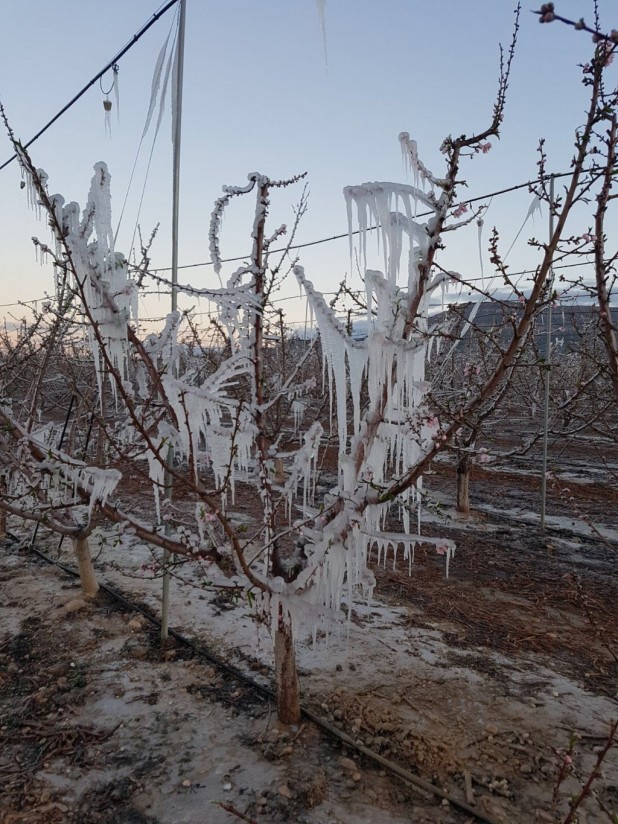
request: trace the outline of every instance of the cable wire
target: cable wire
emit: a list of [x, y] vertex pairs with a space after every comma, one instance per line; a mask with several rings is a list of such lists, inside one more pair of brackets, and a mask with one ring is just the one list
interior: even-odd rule
[[[176, 4], [180, 0], [169, 0], [165, 5], [150, 18], [124, 47], [61, 109], [27, 142], [21, 146], [26, 149], [37, 140], [98, 81], [118, 62], [165, 13]], [[5, 168], [18, 157], [15, 153], [0, 166], [0, 171]]]
[[[354, 230], [350, 232], [346, 232], [312, 241], [292, 245], [288, 247], [270, 250], [272, 254], [276, 254], [310, 247], [360, 234], [362, 230]], [[462, 200], [461, 204], [471, 204], [509, 193], [544, 182], [537, 178], [490, 193]], [[181, 265], [177, 269], [187, 269], [213, 265], [211, 260]], [[221, 263], [235, 262], [246, 260], [249, 255], [244, 255], [222, 259]], [[154, 274], [171, 270], [171, 266], [151, 269], [148, 272]], [[551, 175], [555, 178], [561, 178], [571, 176], [572, 172], [568, 171]], [[419, 213], [416, 217], [420, 218], [431, 215], [433, 211]], [[373, 231], [380, 227], [373, 226], [367, 227], [366, 231]], [[596, 171], [593, 169], [585, 171]]]

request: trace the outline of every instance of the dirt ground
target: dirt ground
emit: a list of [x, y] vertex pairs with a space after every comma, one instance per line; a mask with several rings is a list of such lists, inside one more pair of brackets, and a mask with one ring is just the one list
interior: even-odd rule
[[[447, 460], [436, 463], [425, 482], [433, 500], [424, 517], [424, 532], [454, 539], [458, 547], [446, 579], [443, 558], [419, 546], [411, 572], [391, 556], [377, 569], [377, 600], [355, 610], [351, 622], [318, 643], [299, 638], [298, 654], [304, 705], [359, 742], [502, 824], [564, 821], [569, 799], [580, 791], [606, 739], [610, 720], [617, 717], [618, 635], [618, 497], [610, 468], [575, 467], [576, 455], [550, 492], [546, 533], [538, 530], [538, 479], [529, 465], [512, 461], [475, 468], [471, 483], [473, 514], [465, 519], [452, 511], [453, 469]], [[296, 729], [279, 729], [269, 700], [174, 641], [161, 646], [155, 626], [105, 594], [85, 605], [74, 578], [37, 558], [17, 541], [0, 547], [0, 822], [89, 822], [147, 824], [254, 822], [471, 824], [475, 817], [410, 786], [306, 722]], [[253, 621], [246, 602], [225, 601], [202, 586], [199, 564], [181, 566], [172, 586], [172, 625], [263, 683], [270, 683], [272, 658], [268, 631]], [[148, 548], [136, 543], [128, 554], [113, 546], [103, 523], [97, 533], [99, 577], [153, 611], [158, 611], [160, 582], [143, 569], [153, 560]], [[579, 810], [579, 824], [610, 821], [618, 809], [618, 748], [614, 745], [605, 759], [593, 793]], [[41, 531], [36, 546], [70, 564], [69, 549]], [[238, 520], [251, 518], [249, 486], [236, 497]], [[566, 751], [572, 762], [562, 783], [558, 776]], [[20, 540], [31, 533], [9, 524]], [[575, 490], [575, 505], [561, 489]]]

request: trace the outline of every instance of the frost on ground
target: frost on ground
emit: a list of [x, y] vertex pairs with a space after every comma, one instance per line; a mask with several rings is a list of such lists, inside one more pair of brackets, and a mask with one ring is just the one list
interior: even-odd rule
[[[0, 564], [1, 610], [0, 696], [2, 701], [0, 767], [3, 789], [0, 805], [0, 822], [27, 824], [78, 822], [117, 824], [177, 824], [206, 821], [221, 824], [235, 820], [228, 808], [247, 812], [262, 822], [296, 821], [320, 824], [354, 821], [365, 824], [378, 820], [398, 824], [407, 820], [403, 805], [410, 802], [410, 794], [356, 763], [352, 772], [343, 755], [311, 727], [278, 728], [270, 703], [173, 644], [162, 650], [147, 623], [103, 598], [85, 606], [73, 579], [21, 553], [3, 551]], [[436, 821], [431, 804], [422, 803], [419, 812], [428, 807], [426, 821]], [[365, 792], [370, 786], [376, 794], [372, 801]]]
[[[586, 776], [604, 739], [608, 720], [615, 716], [615, 664], [572, 597], [564, 571], [579, 572], [611, 646], [616, 622], [610, 611], [613, 561], [607, 549], [556, 538], [552, 555], [525, 523], [494, 522], [484, 508], [485, 489], [494, 496], [498, 474], [479, 470], [473, 490], [481, 506], [477, 516], [463, 521], [443, 510], [437, 532], [456, 536], [458, 551], [446, 580], [443, 563], [430, 549], [417, 551], [411, 577], [406, 562], [394, 568], [392, 554], [373, 565], [382, 600], [356, 606], [350, 620], [314, 645], [310, 637], [299, 639], [298, 658], [304, 704], [371, 749], [441, 787], [498, 822], [561, 822], [569, 795], [579, 788], [574, 776], [561, 787], [555, 817], [551, 805], [558, 756], [574, 732], [581, 736], [574, 755], [578, 776]], [[174, 646], [160, 650], [154, 629], [105, 600], [70, 613], [78, 592], [73, 580], [20, 552], [2, 551], [2, 686], [4, 741], [12, 742], [1, 766], [9, 775], [8, 805], [23, 804], [19, 816], [40, 804], [55, 805], [50, 821], [201, 822], [235, 821], [235, 815], [216, 804], [222, 801], [258, 822], [296, 821], [355, 824], [408, 821], [465, 824], [469, 817], [382, 774], [367, 761], [330, 743], [311, 724], [289, 730], [276, 727], [274, 710], [257, 694]], [[247, 602], [207, 590], [197, 561], [177, 568], [172, 583], [172, 625], [266, 684], [272, 683], [272, 647], [267, 624], [256, 624]], [[103, 525], [98, 530], [100, 577], [157, 613], [160, 607], [160, 580], [151, 578], [152, 553], [137, 542], [130, 553], [113, 548], [113, 532]], [[610, 809], [616, 805], [616, 750], [612, 750], [596, 785], [599, 800]], [[53, 759], [56, 738], [36, 763], [38, 748], [64, 719], [83, 732]], [[253, 513], [246, 486], [239, 482], [236, 519], [250, 525]], [[594, 799], [587, 800], [580, 820], [589, 824], [605, 819]], [[58, 541], [40, 534], [37, 545], [55, 556]], [[430, 479], [436, 489], [443, 480], [438, 473]], [[68, 545], [59, 558], [72, 562]], [[106, 786], [105, 803], [95, 789]]]

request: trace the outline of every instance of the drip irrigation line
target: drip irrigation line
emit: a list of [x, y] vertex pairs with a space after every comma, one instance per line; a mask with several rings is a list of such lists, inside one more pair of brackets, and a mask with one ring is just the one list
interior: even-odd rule
[[[180, 0], [169, 0], [159, 11], [155, 12], [152, 16], [123, 48], [60, 110], [27, 142], [21, 145], [24, 149], [29, 147], [37, 140], [65, 113], [98, 81], [120, 60], [163, 15]], [[16, 159], [18, 155], [14, 154], [0, 166], [0, 171], [6, 167]]]
[[[301, 707], [301, 715], [325, 732], [331, 737], [375, 763], [407, 783], [429, 794], [446, 800], [453, 806], [473, 817], [484, 824], [500, 824], [495, 820], [431, 783], [409, 772], [395, 763], [357, 741], [330, 723], [326, 719], [309, 709]], [[169, 635], [182, 645], [190, 649], [197, 655], [236, 679], [246, 684], [272, 701], [276, 703], [276, 692], [271, 688], [258, 682], [202, 645], [170, 628]], [[153, 625], [160, 629], [160, 620], [147, 608], [132, 601], [116, 589], [104, 583], [99, 583], [100, 589], [128, 610], [140, 613]], [[47, 563], [56, 567], [74, 577], [79, 577], [78, 570], [52, 558], [33, 546], [24, 546]]]

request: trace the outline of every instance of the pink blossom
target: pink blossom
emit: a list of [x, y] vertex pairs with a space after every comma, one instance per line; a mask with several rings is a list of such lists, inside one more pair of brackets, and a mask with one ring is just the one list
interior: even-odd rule
[[466, 203], [462, 203], [457, 206], [457, 207], [453, 212], [453, 216], [455, 217], [459, 217], [466, 213], [468, 210], [468, 206]]
[[487, 142], [483, 144], [480, 144], [480, 148], [483, 153], [485, 154], [490, 151], [492, 147], [491, 143]]
[[479, 462], [482, 464], [488, 464], [491, 460], [491, 456], [485, 452], [483, 452], [479, 457]]
[[596, 240], [596, 236], [594, 234], [588, 233], [584, 233], [581, 237], [580, 239], [584, 242], [588, 243], [589, 242], [593, 242]]

